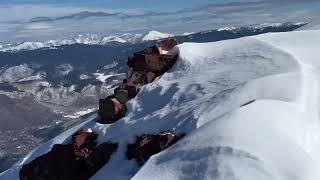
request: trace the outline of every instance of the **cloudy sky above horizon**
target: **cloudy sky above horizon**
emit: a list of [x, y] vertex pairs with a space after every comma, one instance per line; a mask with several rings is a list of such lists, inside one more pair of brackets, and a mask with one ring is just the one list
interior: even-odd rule
[[0, 42], [38, 41], [53, 39], [58, 39], [70, 37], [80, 34], [88, 34], [115, 35], [127, 32], [138, 33], [145, 33], [151, 30], [156, 30], [169, 33], [180, 34], [187, 32], [193, 32], [229, 26], [238, 26], [277, 22], [293, 22], [310, 21], [319, 19], [320, 15], [320, 0], [207, 0], [99, 0], [0, 0]]

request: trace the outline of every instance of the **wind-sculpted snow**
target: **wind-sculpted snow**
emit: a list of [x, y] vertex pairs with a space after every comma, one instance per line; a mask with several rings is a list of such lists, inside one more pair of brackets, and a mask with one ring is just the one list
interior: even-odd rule
[[[133, 179], [146, 179], [151, 176], [155, 179], [254, 179], [319, 179], [320, 145], [319, 137], [320, 133], [318, 114], [319, 105], [318, 100], [319, 77], [317, 76], [318, 66], [316, 46], [320, 31], [315, 32], [285, 33], [263, 35], [256, 38], [271, 44], [282, 51], [292, 54], [285, 59], [300, 63], [294, 71], [260, 78], [244, 84], [241, 88], [236, 88], [230, 93], [224, 93], [211, 101], [212, 104], [216, 101], [218, 105], [207, 105], [205, 116], [200, 113], [198, 124], [202, 119], [207, 123], [202, 126], [169, 150], [155, 156], [137, 173]], [[239, 100], [249, 97], [258, 100], [246, 106], [230, 111], [230, 107]], [[219, 116], [221, 110], [227, 112]], [[263, 50], [265, 54], [271, 53]], [[277, 55], [273, 51], [272, 55]], [[248, 43], [243, 45], [247, 47]]]
[[[99, 133], [99, 142], [110, 140], [119, 143], [118, 151], [113, 155], [110, 162], [105, 166], [91, 179], [95, 180], [106, 179], [161, 179], [206, 179], [267, 180], [271, 179], [288, 180], [319, 180], [320, 150], [319, 97], [319, 65], [317, 44], [320, 40], [320, 31], [277, 33], [212, 43], [183, 43], [175, 49], [180, 52], [180, 58], [174, 67], [154, 82], [144, 87], [137, 97], [128, 103], [129, 115], [114, 124], [108, 125], [97, 124], [95, 115], [86, 122], [69, 130], [36, 149], [10, 169], [2, 174], [1, 178], [10, 180], [15, 179], [22, 164], [29, 162], [36, 157], [49, 151], [53, 144], [70, 142], [70, 135], [81, 127], [92, 127], [94, 131]], [[170, 130], [175, 133], [188, 133], [181, 141], [164, 151], [154, 156], [140, 169], [135, 162], [125, 160], [126, 145], [134, 141], [136, 135], [147, 133], [156, 133], [165, 130]], [[243, 105], [253, 100], [251, 104]]]

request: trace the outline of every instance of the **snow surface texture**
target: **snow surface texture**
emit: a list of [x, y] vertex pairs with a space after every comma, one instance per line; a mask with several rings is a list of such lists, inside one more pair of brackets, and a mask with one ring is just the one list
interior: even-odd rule
[[[180, 52], [180, 58], [174, 67], [151, 84], [144, 87], [137, 97], [128, 103], [128, 115], [114, 124], [108, 125], [96, 124], [96, 116], [90, 117], [87, 121], [67, 131], [36, 149], [9, 170], [1, 174], [0, 178], [8, 180], [18, 179], [18, 172], [22, 165], [49, 151], [54, 143], [70, 143], [70, 136], [81, 127], [91, 127], [93, 131], [99, 133], [99, 143], [109, 140], [120, 143], [118, 150], [112, 157], [109, 163], [105, 166], [91, 179], [95, 180], [108, 179], [159, 179], [167, 180], [184, 179], [266, 180], [318, 180], [320, 176], [320, 138], [319, 103], [320, 81], [319, 72], [320, 68], [318, 42], [320, 42], [320, 31], [296, 31], [298, 32], [268, 34], [212, 43], [183, 43], [175, 49]], [[134, 161], [129, 161], [125, 159], [126, 144], [134, 142], [135, 136], [145, 133], [157, 133], [164, 130], [170, 130], [175, 133], [187, 132], [187, 136], [168, 149], [154, 156], [140, 169]], [[252, 100], [257, 100], [250, 104], [239, 107]]]

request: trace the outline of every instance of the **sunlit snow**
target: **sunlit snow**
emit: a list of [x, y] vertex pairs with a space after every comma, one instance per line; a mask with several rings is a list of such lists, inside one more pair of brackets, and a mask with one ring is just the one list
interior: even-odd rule
[[[320, 176], [320, 126], [319, 115], [320, 69], [319, 52], [320, 31], [301, 31], [285, 33], [272, 33], [256, 36], [211, 43], [184, 43], [174, 49], [180, 52], [180, 58], [173, 68], [150, 84], [144, 87], [137, 97], [128, 103], [128, 115], [114, 124], [104, 125], [96, 123], [96, 116], [92, 116], [85, 122], [67, 131], [36, 149], [9, 170], [1, 174], [1, 178], [9, 180], [18, 178], [18, 173], [22, 164], [29, 162], [36, 157], [49, 151], [53, 144], [70, 142], [70, 135], [81, 127], [91, 127], [93, 131], [99, 133], [99, 142], [110, 140], [119, 143], [118, 151], [113, 155], [110, 162], [105, 166], [91, 179], [95, 180], [110, 179], [161, 179], [165, 180], [186, 179], [202, 179], [277, 180], [318, 180]], [[147, 133], [156, 133], [165, 130], [169, 130], [175, 133], [187, 133], [186, 137], [168, 149], [154, 156], [140, 169], [136, 163], [125, 159], [126, 144], [134, 142], [136, 135]], [[249, 105], [241, 106], [253, 100], [257, 100]]]

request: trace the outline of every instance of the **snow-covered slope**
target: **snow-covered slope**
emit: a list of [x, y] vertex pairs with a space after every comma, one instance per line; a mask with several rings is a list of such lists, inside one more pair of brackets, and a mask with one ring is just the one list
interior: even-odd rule
[[[62, 134], [36, 149], [9, 170], [0, 175], [0, 179], [12, 180], [18, 178], [17, 174], [22, 164], [29, 162], [36, 157], [49, 151], [53, 144], [70, 142], [70, 135], [81, 127], [92, 127], [94, 131], [99, 133], [99, 142], [110, 140], [119, 143], [119, 149], [112, 157], [110, 162], [99, 171], [92, 179], [96, 180], [105, 179], [151, 179], [208, 179], [273, 180], [277, 179], [286, 180], [316, 180], [320, 178], [319, 170], [320, 164], [320, 142], [319, 99], [320, 78], [318, 74], [320, 69], [318, 42], [320, 41], [320, 31], [302, 31], [286, 33], [276, 33], [212, 43], [183, 43], [175, 49], [180, 52], [180, 58], [176, 65], [168, 72], [151, 84], [144, 87], [137, 97], [128, 103], [129, 115], [114, 124], [106, 125], [97, 124], [95, 115], [84, 123]], [[156, 133], [164, 130], [170, 130], [176, 133], [186, 132], [187, 136], [173, 146], [151, 158], [141, 169], [132, 161], [127, 161], [124, 154], [127, 143], [132, 143], [137, 135], [145, 133]], [[252, 103], [241, 107], [240, 106], [252, 100], [257, 100]]]

